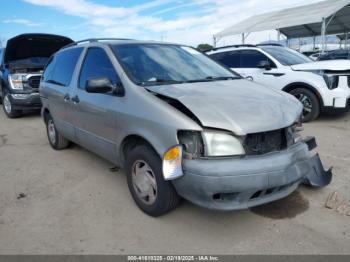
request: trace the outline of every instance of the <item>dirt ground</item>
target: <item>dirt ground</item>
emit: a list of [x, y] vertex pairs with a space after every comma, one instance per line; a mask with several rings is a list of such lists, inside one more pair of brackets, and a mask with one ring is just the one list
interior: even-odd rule
[[325, 165], [334, 167], [334, 179], [331, 185], [321, 190], [301, 187], [289, 197], [274, 203], [244, 211], [221, 213], [203, 209], [185, 201], [174, 211], [160, 218], [151, 218], [141, 212], [134, 203], [127, 188], [124, 172], [110, 172], [112, 164], [77, 146], [61, 151], [53, 151], [48, 143], [44, 126], [39, 115], [33, 114], [14, 120], [7, 119], [1, 110], [0, 115], [0, 254], [170, 254], [350, 254], [350, 216], [341, 214], [334, 209], [327, 209], [324, 205], [329, 194], [335, 190], [350, 206], [350, 113], [340, 116], [324, 116], [312, 123], [305, 125], [304, 135], [315, 135], [318, 142], [318, 150]]

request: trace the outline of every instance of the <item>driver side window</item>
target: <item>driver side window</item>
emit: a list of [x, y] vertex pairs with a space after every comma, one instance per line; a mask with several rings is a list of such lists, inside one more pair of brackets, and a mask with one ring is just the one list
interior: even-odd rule
[[79, 79], [79, 88], [85, 90], [86, 85], [87, 81], [91, 79], [98, 78], [107, 77], [114, 85], [120, 82], [119, 78], [108, 56], [104, 50], [100, 48], [93, 47], [88, 49], [82, 65], [80, 74]]

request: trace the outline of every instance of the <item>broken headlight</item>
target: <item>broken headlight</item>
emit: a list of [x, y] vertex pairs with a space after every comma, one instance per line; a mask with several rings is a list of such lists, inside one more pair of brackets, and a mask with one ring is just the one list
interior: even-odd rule
[[26, 75], [22, 74], [10, 74], [8, 78], [10, 85], [11, 89], [19, 90], [23, 89], [23, 83]]
[[189, 159], [196, 159], [204, 156], [204, 147], [202, 137], [200, 132], [194, 131], [179, 131], [178, 133], [178, 137], [179, 141], [183, 148], [183, 154], [184, 158]]

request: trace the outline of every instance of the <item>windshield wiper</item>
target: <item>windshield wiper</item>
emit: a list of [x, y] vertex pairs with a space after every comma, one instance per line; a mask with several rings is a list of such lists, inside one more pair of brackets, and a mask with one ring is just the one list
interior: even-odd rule
[[149, 81], [141, 82], [138, 84], [146, 86], [149, 85], [166, 84], [181, 84], [185, 82], [183, 81], [181, 81], [169, 79], [162, 79], [158, 78], [153, 80], [153, 79]]
[[238, 77], [230, 76], [222, 76], [216, 77], [210, 76], [205, 79], [208, 79], [213, 80], [213, 81], [228, 80], [240, 79], [240, 77], [236, 76]]
[[203, 79], [200, 79], [188, 80], [184, 82], [188, 83], [203, 82], [218, 81], [225, 80], [229, 80], [240, 79], [240, 77], [228, 76], [226, 76], [218, 77], [209, 76]]

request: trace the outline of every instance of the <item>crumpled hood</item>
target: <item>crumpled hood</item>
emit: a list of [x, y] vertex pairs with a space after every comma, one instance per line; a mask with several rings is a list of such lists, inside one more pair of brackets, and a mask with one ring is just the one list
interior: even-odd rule
[[291, 125], [297, 120], [301, 113], [302, 109], [301, 103], [296, 99], [290, 95], [281, 91], [275, 91], [256, 83], [244, 79], [240, 80], [207, 82], [153, 86], [145, 87], [151, 91], [178, 100], [192, 112], [199, 120], [203, 126], [208, 127], [228, 130], [238, 135], [244, 135], [254, 133], [274, 130], [286, 127]]
[[350, 60], [328, 60], [326, 61], [320, 61], [290, 66], [294, 70], [300, 71], [305, 70], [324, 70], [337, 71], [341, 71], [350, 70]]
[[34, 33], [30, 34], [22, 34], [8, 40], [5, 51], [5, 58], [4, 56], [5, 63], [9, 63], [12, 61], [30, 58], [33, 57], [49, 57], [60, 49], [60, 48], [73, 42], [71, 39], [63, 36], [47, 34]]

